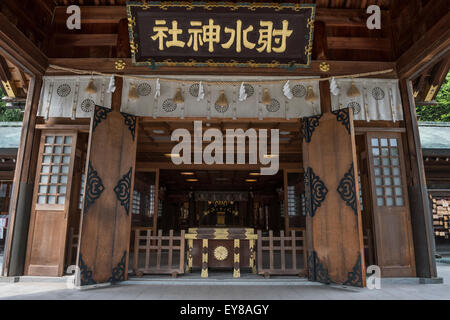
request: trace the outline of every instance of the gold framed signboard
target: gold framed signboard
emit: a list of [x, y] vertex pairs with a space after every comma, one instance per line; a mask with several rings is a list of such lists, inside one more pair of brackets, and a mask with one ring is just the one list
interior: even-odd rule
[[315, 4], [273, 3], [265, 3], [199, 2], [154, 2], [127, 2], [127, 10], [130, 42], [133, 64], [138, 66], [147, 65], [153, 68], [164, 66], [184, 66], [203, 67], [207, 66], [224, 67], [272, 67], [292, 69], [310, 67], [314, 28]]

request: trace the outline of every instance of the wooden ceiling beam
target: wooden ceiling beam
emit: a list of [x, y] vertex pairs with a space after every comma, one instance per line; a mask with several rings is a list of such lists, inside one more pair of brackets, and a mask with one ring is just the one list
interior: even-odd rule
[[13, 78], [6, 61], [1, 55], [0, 57], [0, 76], [1, 84], [0, 82], [1, 87], [6, 95], [7, 96], [11, 98], [15, 98], [18, 97], [18, 91]]
[[[108, 46], [115, 47], [117, 43], [118, 34], [72, 34], [61, 33], [57, 34], [54, 34], [52, 40], [55, 46], [74, 47], [80, 47], [87, 46], [91, 47], [104, 46]], [[384, 51], [389, 51], [391, 47], [389, 38], [354, 37], [339, 37], [329, 36], [327, 38], [328, 48], [333, 49], [369, 50]]]
[[16, 69], [18, 69], [19, 79], [22, 88], [24, 91], [26, 95], [28, 91], [28, 81], [26, 76], [24, 72], [19, 68]]
[[328, 49], [336, 49], [359, 50], [367, 50], [386, 51], [390, 51], [391, 47], [391, 42], [389, 38], [381, 38], [359, 37], [327, 37]]
[[12, 80], [11, 74], [9, 70], [8, 65], [4, 57], [0, 56], [0, 80], [4, 82]]
[[[207, 165], [203, 164], [199, 165], [191, 164], [186, 164], [176, 165], [169, 161], [167, 162], [156, 162], [140, 161], [136, 161], [136, 172], [149, 172], [157, 168], [165, 170], [239, 170], [258, 171], [262, 166], [259, 164], [233, 164], [235, 165], [227, 164], [217, 164]], [[280, 169], [296, 169], [303, 170], [302, 163], [300, 162], [282, 162], [278, 165]]]
[[[317, 7], [316, 12], [316, 21], [323, 21], [327, 26], [344, 27], [360, 27], [366, 25], [367, 15], [364, 9], [346, 9], [324, 8]], [[83, 24], [113, 24], [117, 23], [122, 19], [127, 19], [126, 6], [87, 6], [85, 7], [81, 7], [81, 18]], [[59, 24], [65, 24], [67, 19], [66, 6], [57, 6], [55, 9], [54, 23]], [[390, 13], [386, 10], [381, 10], [382, 21], [389, 18]]]
[[118, 34], [55, 34], [53, 37], [54, 45], [59, 46], [68, 46], [72, 47], [87, 46], [91, 47], [96, 46], [116, 46], [118, 37]]
[[45, 54], [41, 52], [39, 48], [29, 39], [0, 12], [0, 52], [2, 52], [15, 64], [26, 69], [25, 72], [43, 75], [48, 67], [48, 60]]
[[429, 74], [429, 69], [426, 70], [426, 71], [421, 74], [419, 79], [416, 82], [414, 86], [414, 98], [421, 100], [422, 100], [421, 95], [421, 93], [426, 84], [426, 80]]
[[420, 1], [416, 1], [417, 5], [413, 10], [414, 14], [408, 22], [409, 22], [408, 28], [404, 28], [403, 32], [399, 35], [399, 39], [407, 39], [411, 37], [415, 40], [418, 40], [420, 37], [426, 30], [424, 30], [427, 18], [432, 17], [434, 12], [439, 11], [448, 6], [445, 1], [439, 0], [438, 1], [434, 0], [435, 1], [430, 1], [422, 8]]
[[[330, 70], [326, 73], [332, 76], [343, 75], [350, 75], [356, 72], [362, 73], [393, 69], [394, 71], [390, 73], [383, 74], [382, 78], [397, 78], [395, 70], [396, 62], [369, 61], [333, 61], [313, 60], [310, 68], [301, 68], [291, 71], [286, 69], [276, 68], [258, 68], [258, 69], [242, 67], [229, 68], [217, 67], [162, 67], [152, 70], [145, 66], [133, 66], [130, 58], [121, 58], [126, 63], [125, 68], [120, 71], [124, 74], [165, 75], [175, 74], [204, 75], [217, 75], [219, 72], [221, 75], [248, 76], [252, 75], [269, 76], [315, 76], [323, 74], [320, 68], [320, 63], [325, 62], [330, 65]], [[49, 63], [55, 65], [89, 71], [93, 70], [109, 74], [116, 73], [115, 62], [118, 60], [114, 58], [50, 58]], [[46, 75], [69, 75], [69, 72], [48, 68]]]
[[400, 78], [408, 78], [415, 75], [416, 73], [421, 71], [428, 63], [440, 55], [444, 56], [450, 51], [450, 12], [448, 12], [437, 22], [397, 60], [397, 70]]
[[[146, 143], [144, 144], [140, 142], [137, 149], [137, 153], [169, 153], [176, 144], [177, 143], [167, 144], [152, 144]], [[292, 144], [288, 144], [285, 146], [283, 144], [279, 150], [279, 154], [302, 154], [302, 148], [301, 144], [294, 145]], [[210, 143], [204, 143], [202, 149], [209, 144]], [[246, 146], [246, 152], [248, 152], [248, 146]], [[236, 144], [234, 149], [237, 150]]]
[[27, 10], [23, 8], [23, 4], [18, 1], [14, 0], [2, 0], [6, 2], [5, 3], [19, 20], [30, 29], [34, 33], [43, 39], [48, 36], [47, 30], [49, 29], [50, 25], [44, 25], [46, 26], [39, 25], [35, 18], [33, 20], [33, 15]]
[[443, 83], [449, 71], [450, 63], [450, 53], [444, 58], [433, 72], [430, 79], [427, 84], [429, 84], [423, 94], [424, 100], [426, 102], [431, 102], [437, 95], [441, 86]]

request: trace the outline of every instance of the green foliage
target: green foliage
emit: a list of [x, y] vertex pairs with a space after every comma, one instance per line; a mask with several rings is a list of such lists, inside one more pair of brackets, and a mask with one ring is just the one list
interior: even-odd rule
[[23, 115], [21, 111], [19, 110], [14, 110], [8, 109], [6, 108], [6, 104], [1, 98], [3, 98], [4, 94], [1, 88], [0, 87], [0, 122], [18, 121], [22, 121], [23, 119]]
[[429, 106], [417, 106], [416, 110], [419, 117], [420, 121], [429, 121], [450, 122], [450, 73], [449, 73], [439, 92], [436, 99], [439, 105]]

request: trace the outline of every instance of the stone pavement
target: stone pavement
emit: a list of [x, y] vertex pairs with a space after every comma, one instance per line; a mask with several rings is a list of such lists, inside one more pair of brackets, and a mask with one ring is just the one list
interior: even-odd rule
[[274, 299], [293, 300], [311, 299], [328, 300], [342, 299], [347, 300], [377, 300], [381, 299], [396, 300], [450, 299], [450, 264], [438, 263], [438, 275], [444, 279], [444, 284], [414, 284], [410, 281], [392, 281], [387, 279], [383, 281], [381, 290], [374, 290], [323, 285], [306, 281], [300, 281], [286, 285], [279, 285], [276, 281], [270, 282], [262, 282], [257, 284], [242, 282], [217, 285], [209, 284], [196, 285], [182, 284], [176, 284], [172, 281], [168, 284], [162, 284], [158, 282], [150, 283], [146, 281], [128, 281], [124, 284], [86, 290], [68, 289], [65, 282], [60, 280], [51, 282], [34, 279], [30, 279], [14, 283], [0, 282], [0, 299], [58, 299], [81, 300], [99, 299], [104, 300], [126, 299], [172, 300], [178, 299], [199, 300], [211, 299], [230, 300], [270, 300]]

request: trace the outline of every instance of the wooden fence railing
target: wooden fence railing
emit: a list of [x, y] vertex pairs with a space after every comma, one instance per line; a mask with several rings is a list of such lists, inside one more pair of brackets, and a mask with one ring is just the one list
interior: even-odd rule
[[170, 274], [174, 277], [184, 273], [185, 241], [185, 231], [182, 229], [180, 236], [174, 236], [173, 230], [170, 229], [169, 236], [163, 236], [162, 230], [158, 230], [157, 235], [152, 235], [152, 228], [138, 227], [133, 229], [135, 236], [133, 254], [133, 261], [134, 259], [133, 269], [137, 276], [141, 276], [144, 274]]
[[271, 275], [296, 275], [305, 276], [306, 255], [305, 234], [304, 230], [295, 231], [291, 231], [291, 235], [285, 235], [284, 231], [280, 231], [280, 236], [276, 237], [273, 235], [273, 231], [269, 231], [269, 235], [265, 237], [262, 234], [261, 230], [258, 230], [257, 251], [258, 273], [268, 277]]

